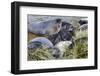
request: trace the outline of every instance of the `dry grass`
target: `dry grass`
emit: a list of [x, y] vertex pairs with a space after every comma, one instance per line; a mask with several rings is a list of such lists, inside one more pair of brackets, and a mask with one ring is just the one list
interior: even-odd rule
[[75, 40], [85, 37], [88, 37], [88, 31], [86, 30], [82, 31], [76, 31], [76, 35]]
[[34, 51], [36, 52], [28, 52], [28, 59], [29, 61], [36, 60], [49, 60], [54, 59], [54, 58], [51, 52], [49, 51], [52, 49], [44, 48], [38, 48]]

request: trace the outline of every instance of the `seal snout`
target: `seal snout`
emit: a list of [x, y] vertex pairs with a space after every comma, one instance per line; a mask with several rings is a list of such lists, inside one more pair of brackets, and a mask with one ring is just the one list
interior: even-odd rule
[[57, 20], [56, 18], [56, 23], [61, 23], [62, 20], [58, 18]]

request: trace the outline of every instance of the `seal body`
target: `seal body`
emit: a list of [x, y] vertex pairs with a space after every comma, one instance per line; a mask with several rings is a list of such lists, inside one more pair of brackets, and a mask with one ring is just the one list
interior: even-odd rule
[[79, 30], [82, 31], [89, 29], [88, 28], [88, 22], [87, 18], [84, 18], [80, 20], [79, 23], [80, 25]]
[[73, 25], [67, 22], [62, 22], [62, 26], [60, 31], [56, 34], [48, 36], [48, 38], [55, 46], [58, 42], [63, 41], [73, 41], [73, 37], [75, 33], [74, 27], [72, 26]]
[[56, 20], [51, 20], [43, 22], [38, 23], [34, 23], [28, 24], [28, 32], [31, 32], [35, 34], [42, 35], [51, 35], [56, 33], [59, 32], [61, 27], [62, 23], [61, 19], [54, 19]]
[[39, 37], [35, 38], [30, 41], [29, 40], [28, 47], [29, 50], [34, 49], [45, 46], [45, 47], [49, 48], [53, 47], [53, 43], [52, 45], [51, 41], [44, 37]]
[[79, 31], [83, 31], [88, 29], [88, 25], [86, 24], [82, 24], [84, 25], [81, 25], [79, 29], [81, 30]]
[[80, 25], [87, 24], [88, 24], [88, 20], [86, 19], [84, 20], [80, 20], [79, 23]]

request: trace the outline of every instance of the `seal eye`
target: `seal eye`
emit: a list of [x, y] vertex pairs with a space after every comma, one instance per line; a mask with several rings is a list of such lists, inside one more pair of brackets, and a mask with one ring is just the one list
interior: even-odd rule
[[56, 19], [56, 23], [60, 23], [61, 21], [61, 19]]

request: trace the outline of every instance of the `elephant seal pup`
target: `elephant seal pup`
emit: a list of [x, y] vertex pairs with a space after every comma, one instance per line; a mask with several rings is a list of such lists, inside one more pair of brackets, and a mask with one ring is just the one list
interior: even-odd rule
[[71, 41], [61, 41], [55, 45], [55, 49], [56, 48], [53, 52], [54, 52], [54, 55], [53, 56], [57, 58], [63, 58], [64, 52], [65, 52], [67, 48], [69, 48], [72, 43]]
[[32, 50], [33, 49], [34, 50], [41, 47], [43, 48], [45, 45], [45, 48], [52, 48], [53, 47], [53, 43], [52, 45], [51, 41], [44, 37], [38, 37], [36, 38], [35, 38], [30, 41], [29, 40], [28, 46], [28, 50]]
[[60, 30], [62, 23], [61, 19], [57, 19], [53, 20], [49, 20], [44, 22], [37, 23], [34, 23], [28, 24], [28, 32], [29, 32], [39, 35], [50, 35], [58, 33]]

